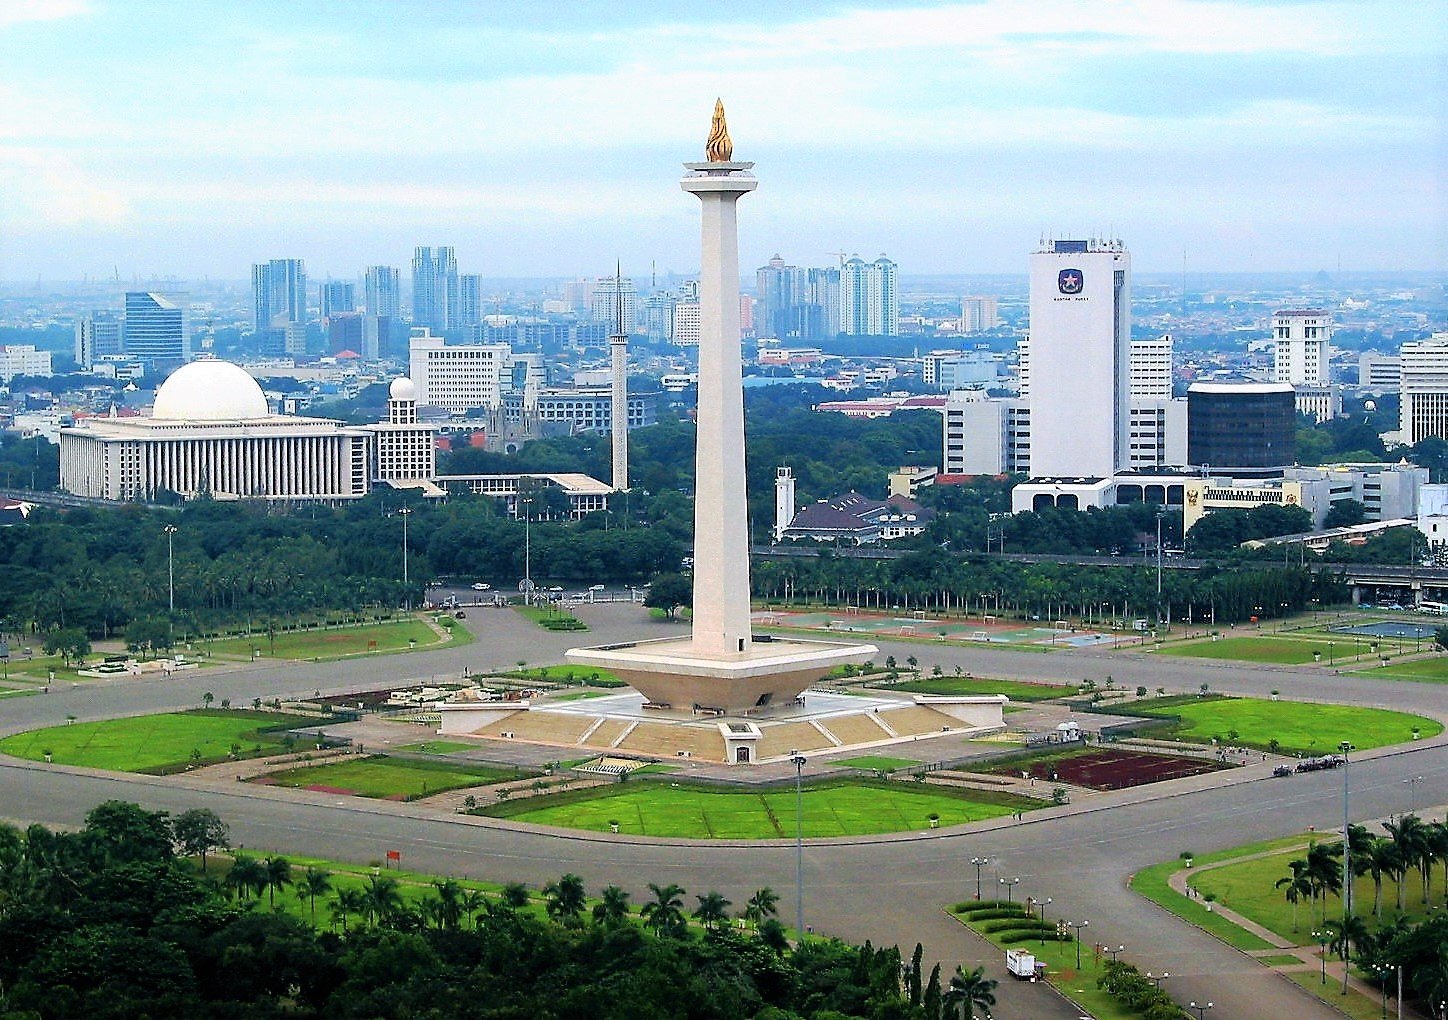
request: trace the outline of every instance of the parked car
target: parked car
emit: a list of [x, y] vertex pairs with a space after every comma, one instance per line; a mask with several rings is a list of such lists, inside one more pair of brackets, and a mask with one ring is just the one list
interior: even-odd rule
[[1293, 775], [1293, 767], [1286, 765], [1280, 765], [1273, 768], [1272, 775], [1275, 777], [1281, 777]]
[[476, 582], [471, 585], [472, 589], [478, 591], [486, 591], [491, 589], [491, 585], [483, 582]]

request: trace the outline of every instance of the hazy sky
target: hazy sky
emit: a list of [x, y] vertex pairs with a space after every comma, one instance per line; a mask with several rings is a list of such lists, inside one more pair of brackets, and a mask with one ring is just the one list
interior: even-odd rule
[[234, 0], [0, 0], [0, 278], [161, 275], [245, 278], [253, 260], [303, 256], [313, 277], [350, 277], [369, 262], [408, 266], [414, 244], [455, 244], [463, 272], [518, 276], [603, 272], [618, 257], [632, 274], [697, 266], [697, 201], [677, 188], [681, 161], [700, 159], [714, 97], [724, 96], [737, 159], [755, 159], [761, 187], [740, 206], [745, 269], [777, 252], [800, 264], [828, 264], [837, 250], [895, 257], [904, 272], [1019, 272], [1041, 234], [1119, 233], [1141, 272], [1180, 270], [1183, 250], [1199, 270], [1440, 268], [1445, 264], [1445, 18], [1441, 2], [1196, 2], [1192, 0], [983, 0], [971, 3], [678, 3]]

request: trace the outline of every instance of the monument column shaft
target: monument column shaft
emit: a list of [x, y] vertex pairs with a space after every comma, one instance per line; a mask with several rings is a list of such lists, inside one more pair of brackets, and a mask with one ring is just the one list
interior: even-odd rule
[[732, 182], [728, 177], [709, 177], [698, 183], [706, 187], [690, 188], [702, 202], [698, 424], [695, 499], [693, 645], [699, 654], [718, 656], [736, 655], [750, 648], [750, 579], [745, 478], [744, 428], [739, 318], [739, 291], [736, 205], [739, 197], [757, 185], [751, 177]]
[[627, 472], [627, 443], [628, 421], [627, 394], [627, 338], [622, 341], [614, 340], [611, 344], [611, 428], [612, 450], [612, 484], [615, 489], [621, 491], [629, 487]]

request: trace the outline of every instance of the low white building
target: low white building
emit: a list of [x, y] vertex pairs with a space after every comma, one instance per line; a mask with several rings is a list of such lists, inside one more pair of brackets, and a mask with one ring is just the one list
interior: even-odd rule
[[32, 345], [0, 345], [0, 380], [8, 384], [11, 379], [18, 375], [37, 376], [52, 376], [52, 352], [39, 350]]

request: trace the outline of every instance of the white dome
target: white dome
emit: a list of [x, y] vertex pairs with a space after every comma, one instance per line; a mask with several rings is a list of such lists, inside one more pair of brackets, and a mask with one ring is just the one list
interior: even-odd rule
[[390, 399], [394, 401], [415, 401], [417, 396], [416, 387], [410, 378], [400, 377], [391, 383], [389, 389]]
[[266, 398], [257, 382], [241, 368], [228, 362], [217, 360], [202, 360], [189, 363], [174, 371], [157, 390], [152, 415], [156, 419], [195, 421], [231, 421], [266, 417], [269, 413]]

